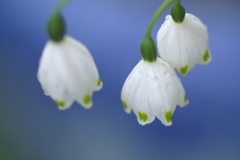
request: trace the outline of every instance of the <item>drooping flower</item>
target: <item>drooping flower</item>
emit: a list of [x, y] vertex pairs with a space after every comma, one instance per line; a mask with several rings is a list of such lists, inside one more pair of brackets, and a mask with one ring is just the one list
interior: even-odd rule
[[144, 125], [151, 123], [155, 119], [155, 115], [165, 126], [170, 126], [172, 123], [171, 117], [175, 110], [177, 105], [183, 107], [189, 103], [186, 97], [184, 89], [180, 81], [175, 72], [169, 65], [169, 64], [158, 58], [154, 62], [150, 62], [142, 60], [136, 65], [127, 78], [123, 86], [121, 94], [121, 98], [125, 112], [130, 113], [132, 109], [137, 118], [139, 124]]
[[93, 92], [101, 89], [102, 85], [99, 75], [98, 71], [93, 58], [89, 51], [82, 43], [71, 37], [65, 34], [65, 25], [64, 20], [61, 14], [61, 9], [70, 1], [60, 1], [55, 11], [51, 17], [48, 23], [48, 34], [51, 39], [46, 44], [41, 57], [38, 70], [37, 77], [43, 89], [45, 94], [50, 96], [57, 104], [60, 110], [64, 110], [70, 107], [73, 102], [76, 101], [84, 107], [89, 109], [92, 105], [92, 96]]
[[173, 67], [177, 69], [182, 75], [186, 75], [190, 70], [194, 68], [196, 64], [208, 64], [211, 60], [211, 55], [209, 49], [208, 41], [209, 41], [208, 37], [207, 26], [202, 23], [200, 19], [193, 15], [188, 13], [186, 13], [184, 18], [182, 22], [175, 22], [171, 15], [167, 15], [165, 21], [159, 30], [157, 34], [157, 46], [160, 56]]
[[42, 57], [41, 57], [37, 76], [40, 83], [45, 93], [51, 97], [58, 105], [59, 109], [63, 110], [69, 108], [75, 99], [79, 103], [86, 108], [90, 108], [92, 106], [92, 102], [91, 98], [94, 91], [101, 89], [102, 85], [98, 72], [97, 68], [93, 59], [89, 51], [83, 44], [76, 40], [70, 37], [65, 35], [62, 41], [57, 42], [50, 40], [46, 45], [43, 51]]

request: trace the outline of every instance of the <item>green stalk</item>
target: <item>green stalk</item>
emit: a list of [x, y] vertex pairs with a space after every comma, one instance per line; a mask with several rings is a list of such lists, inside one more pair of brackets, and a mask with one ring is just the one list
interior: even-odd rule
[[165, 0], [155, 13], [151, 20], [147, 29], [146, 34], [142, 42], [141, 43], [140, 49], [142, 58], [144, 61], [152, 63], [156, 61], [157, 57], [156, 52], [156, 47], [154, 41], [151, 37], [151, 32], [153, 27], [155, 23], [158, 19], [159, 17], [168, 6], [172, 3], [176, 1], [177, 0]]
[[[145, 37], [151, 37], [151, 32], [153, 27], [155, 23], [158, 19], [159, 17], [168, 6], [175, 1], [177, 1], [175, 0], [165, 0], [165, 2], [163, 2], [163, 3], [158, 9], [155, 13], [150, 22], [147, 29]], [[180, 0], [176, 0], [178, 1], [180, 1]]]
[[66, 5], [72, 1], [74, 0], [60, 0], [57, 5], [55, 11], [62, 11], [62, 10]]

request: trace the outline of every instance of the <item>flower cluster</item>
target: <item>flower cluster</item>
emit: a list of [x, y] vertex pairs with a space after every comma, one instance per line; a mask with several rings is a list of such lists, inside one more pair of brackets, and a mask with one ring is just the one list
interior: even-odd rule
[[[208, 44], [208, 36], [207, 27], [195, 16], [189, 13], [185, 13], [185, 9], [180, 5], [180, 0], [166, 0], [153, 17], [150, 23], [145, 36], [141, 44], [141, 51], [142, 59], [133, 69], [127, 78], [123, 86], [121, 93], [121, 98], [124, 109], [128, 114], [133, 111], [137, 118], [139, 124], [144, 125], [151, 123], [156, 117], [166, 126], [172, 125], [172, 116], [177, 106], [184, 107], [189, 103], [184, 89], [180, 80], [174, 70], [175, 69], [185, 76], [194, 68], [196, 64], [208, 64], [211, 60], [211, 56]], [[85, 45], [73, 38], [65, 34], [65, 24], [60, 12], [67, 1], [60, 1], [62, 2], [51, 17], [48, 26], [48, 33], [50, 38], [45, 47], [41, 56], [37, 76], [40, 83], [45, 94], [50, 96], [57, 104], [60, 110], [64, 110], [70, 107], [74, 101], [86, 108], [92, 107], [92, 96], [94, 91], [99, 91], [102, 87], [102, 83], [94, 60], [91, 54]], [[172, 2], [175, 2], [171, 11], [171, 15], [167, 16], [165, 21], [157, 33], [157, 48], [154, 41], [151, 37], [151, 30], [157, 18]], [[157, 50], [161, 57], [157, 58]]]
[[[139, 124], [144, 125], [151, 123], [156, 117], [166, 126], [172, 125], [172, 121], [171, 117], [175, 110], [177, 105], [181, 107], [186, 106], [189, 102], [186, 96], [186, 94], [181, 82], [174, 70], [174, 69], [178, 70], [184, 77], [197, 64], [208, 64], [211, 60], [211, 56], [208, 45], [208, 37], [207, 28], [198, 18], [191, 14], [185, 13], [185, 9], [180, 5], [180, 1], [176, 1], [175, 5], [172, 7], [171, 14], [167, 16], [165, 21], [157, 33], [157, 48], [161, 58], [156, 58], [155, 48], [155, 44], [151, 38], [150, 32], [148, 32], [141, 45], [142, 60], [136, 65], [127, 78], [123, 86], [121, 94], [121, 98], [124, 109], [129, 114], [132, 109], [136, 116]], [[152, 27], [151, 22], [150, 23], [150, 27]], [[168, 2], [167, 0], [165, 6]]]

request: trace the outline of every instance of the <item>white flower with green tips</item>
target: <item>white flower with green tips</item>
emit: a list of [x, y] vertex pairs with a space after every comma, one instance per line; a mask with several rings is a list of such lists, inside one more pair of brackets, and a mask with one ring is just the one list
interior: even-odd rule
[[164, 125], [168, 126], [172, 125], [171, 117], [175, 110], [177, 105], [183, 107], [189, 103], [189, 102], [186, 96], [185, 91], [178, 77], [173, 69], [169, 65], [161, 59], [157, 57], [156, 61], [150, 62], [142, 60], [136, 65], [127, 78], [123, 86], [121, 94], [121, 98], [125, 112], [130, 113], [132, 109], [137, 118], [139, 124], [144, 125], [151, 123], [155, 119], [155, 115]]
[[71, 37], [65, 34], [65, 25], [64, 20], [61, 14], [62, 9], [69, 1], [64, 1], [60, 1], [56, 9], [53, 13], [49, 20], [48, 25], [48, 34], [51, 39], [46, 44], [41, 57], [38, 71], [37, 76], [40, 83], [45, 94], [50, 96], [57, 104], [60, 110], [64, 110], [69, 108], [75, 100], [84, 107], [89, 109], [92, 105], [92, 96], [94, 91], [99, 91], [102, 87], [102, 83], [100, 79], [98, 71], [93, 58], [89, 51], [82, 43]]
[[157, 34], [157, 46], [160, 56], [173, 67], [177, 69], [182, 75], [186, 75], [190, 70], [194, 68], [196, 64], [201, 64], [203, 65], [209, 63], [211, 60], [211, 55], [209, 49], [208, 41], [209, 41], [208, 37], [207, 26], [202, 23], [200, 19], [193, 15], [188, 13], [186, 13], [184, 18], [182, 22], [175, 22], [170, 15], [166, 16], [166, 20], [165, 21], [159, 30]]
[[93, 92], [98, 90], [102, 88], [102, 83], [100, 80], [98, 71], [94, 61], [89, 51], [83, 44], [76, 40], [68, 36], [64, 36], [62, 40], [58, 42], [51, 40], [47, 43], [43, 51], [42, 57], [41, 57], [37, 76], [40, 83], [44, 92], [52, 98], [58, 105], [59, 109], [63, 110], [69, 108], [74, 101], [76, 101], [84, 107], [89, 109], [92, 105], [92, 99], [91, 99]]

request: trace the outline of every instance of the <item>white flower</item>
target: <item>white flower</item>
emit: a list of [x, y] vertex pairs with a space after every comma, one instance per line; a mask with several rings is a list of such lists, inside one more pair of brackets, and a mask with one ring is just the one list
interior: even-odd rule
[[160, 56], [173, 67], [177, 69], [182, 75], [186, 75], [190, 70], [194, 68], [196, 64], [208, 64], [211, 60], [211, 55], [209, 50], [208, 41], [208, 35], [207, 28], [198, 18], [191, 14], [186, 13], [184, 21], [181, 23], [175, 23], [170, 15], [166, 16], [166, 20], [159, 30], [157, 34], [157, 45]]
[[63, 110], [69, 108], [75, 99], [79, 103], [85, 108], [89, 108], [92, 106], [92, 102], [91, 98], [94, 91], [101, 89], [102, 85], [99, 76], [95, 63], [90, 53], [86, 47], [82, 44], [76, 40], [68, 36], [64, 36], [63, 40], [59, 42], [55, 42], [51, 40], [47, 43], [43, 51], [37, 75], [39, 81], [45, 93], [51, 97], [58, 105], [59, 109]]
[[123, 86], [121, 94], [121, 98], [125, 112], [129, 113], [133, 110], [138, 120], [139, 124], [143, 125], [151, 123], [155, 119], [155, 115], [164, 125], [168, 126], [172, 124], [171, 117], [175, 110], [177, 104], [181, 107], [187, 105], [189, 101], [187, 100], [185, 92], [183, 87], [179, 79], [173, 69], [169, 65], [169, 64], [158, 58], [154, 63], [146, 62], [142, 60], [136, 65], [127, 78]]

